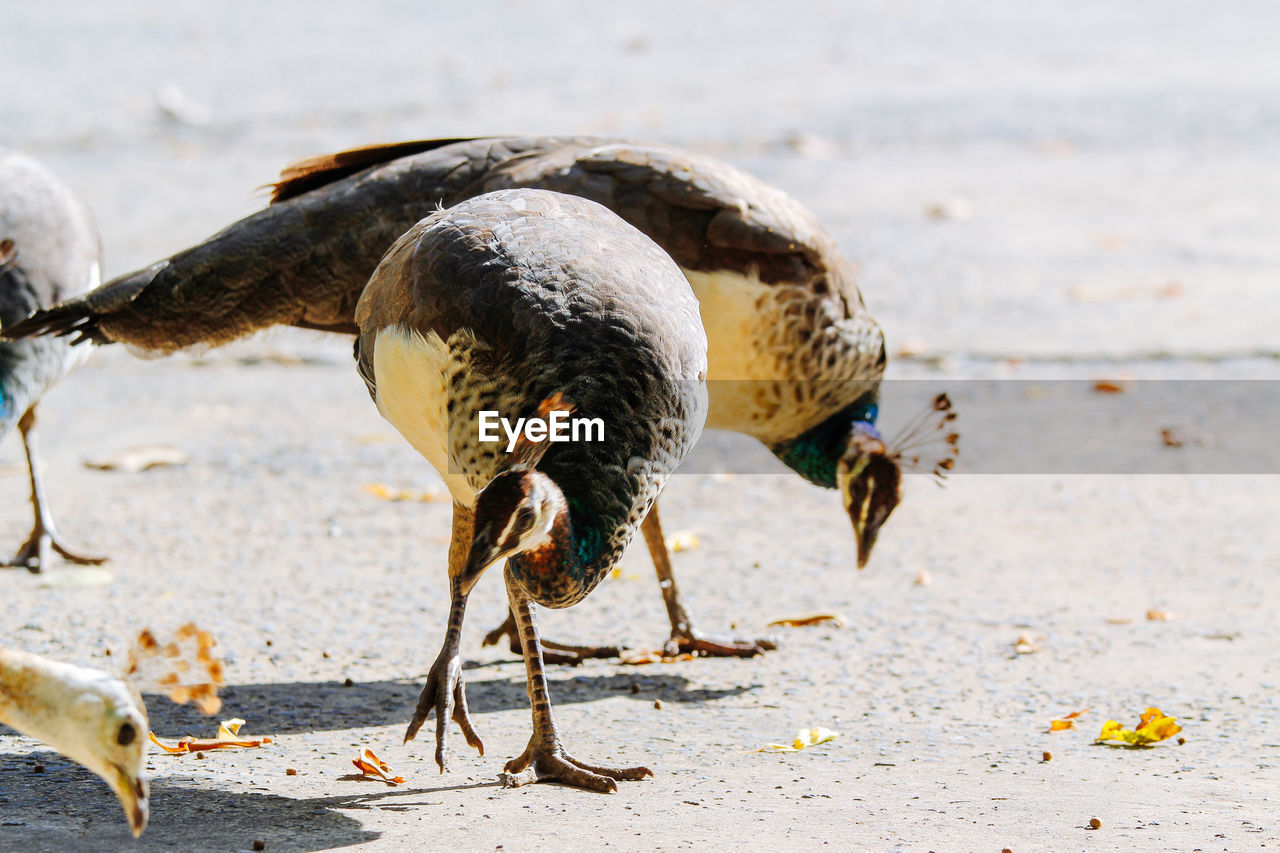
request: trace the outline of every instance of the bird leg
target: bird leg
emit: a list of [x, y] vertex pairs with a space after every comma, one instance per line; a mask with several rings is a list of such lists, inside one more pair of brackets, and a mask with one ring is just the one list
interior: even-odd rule
[[588, 764], [574, 759], [565, 752], [553, 717], [543, 665], [543, 659], [534, 617], [532, 600], [520, 589], [508, 567], [506, 571], [506, 582], [512, 610], [522, 642], [527, 675], [527, 690], [532, 709], [533, 732], [527, 746], [520, 756], [508, 762], [501, 777], [504, 787], [517, 787], [535, 782], [555, 782], [604, 793], [617, 791], [616, 781], [636, 781], [654, 774], [646, 767], [609, 768]]
[[659, 517], [658, 506], [655, 502], [642, 523], [641, 528], [652, 559], [671, 624], [671, 635], [663, 650], [670, 656], [680, 653], [693, 653], [704, 656], [752, 657], [777, 648], [776, 641], [770, 638], [761, 638], [753, 640], [707, 635], [698, 631], [680, 599]]
[[18, 424], [23, 442], [28, 464], [34, 520], [33, 528], [28, 539], [7, 565], [14, 567], [25, 567], [33, 573], [38, 573], [51, 563], [51, 551], [55, 551], [70, 562], [85, 565], [97, 565], [106, 561], [107, 557], [89, 556], [76, 553], [62, 543], [52, 517], [44, 491], [41, 471], [38, 456], [35, 429], [36, 419], [34, 405], [23, 415]]
[[463, 578], [463, 572], [472, 540], [474, 524], [474, 509], [454, 503], [452, 533], [448, 559], [451, 596], [451, 607], [444, 641], [440, 652], [430, 671], [405, 735], [405, 742], [412, 740], [433, 711], [436, 716], [436, 761], [442, 773], [446, 769], [448, 724], [449, 719], [459, 725], [468, 744], [483, 754], [483, 745], [470, 720], [459, 652], [459, 643], [467, 598], [476, 578]]
[[[544, 662], [552, 664], [577, 666], [582, 664], [587, 658], [615, 658], [621, 655], [622, 650], [621, 646], [585, 646], [566, 644], [548, 640], [541, 640]], [[520, 637], [514, 615], [509, 609], [506, 622], [484, 636], [483, 646], [497, 645], [506, 637], [512, 654], [523, 655]]]

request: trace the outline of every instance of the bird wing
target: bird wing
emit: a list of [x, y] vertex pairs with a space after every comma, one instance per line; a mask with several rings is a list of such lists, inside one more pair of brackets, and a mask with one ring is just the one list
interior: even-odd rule
[[605, 205], [652, 238], [685, 269], [725, 269], [758, 275], [763, 281], [810, 285], [839, 293], [849, 314], [862, 304], [833, 240], [809, 212], [789, 196], [716, 160], [663, 145], [595, 138], [507, 137], [463, 141], [435, 140], [361, 149], [306, 161], [288, 169], [276, 186], [280, 200], [167, 261], [111, 281], [97, 293], [42, 312], [4, 331], [5, 337], [68, 333], [99, 342], [119, 341], [166, 352], [197, 344], [220, 344], [265, 327], [278, 324], [355, 334], [355, 304], [383, 253], [410, 226], [437, 209], [497, 188], [538, 187], [578, 195]]

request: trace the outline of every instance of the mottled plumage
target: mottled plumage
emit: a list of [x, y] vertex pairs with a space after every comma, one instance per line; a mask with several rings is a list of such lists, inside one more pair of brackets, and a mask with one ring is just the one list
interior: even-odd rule
[[[430, 673], [405, 739], [412, 738], [431, 712], [437, 716], [437, 760], [444, 769], [449, 720], [457, 721], [469, 743], [483, 749], [470, 721], [457, 646], [468, 594], [487, 565], [506, 557], [508, 591], [527, 667], [535, 731], [524, 754], [507, 765], [508, 785], [550, 779], [602, 791], [649, 773], [643, 768], [614, 770], [582, 764], [565, 755], [552, 716], [531, 604], [565, 608], [583, 599], [614, 566], [676, 467], [695, 443], [706, 418], [706, 340], [689, 284], [661, 248], [605, 208], [582, 198], [523, 188], [481, 195], [422, 220], [396, 241], [374, 272], [356, 310], [358, 369], [381, 413], [445, 476], [455, 502], [449, 565], [451, 610], [442, 650]], [[481, 410], [513, 419], [569, 409], [577, 416], [602, 419], [604, 440], [557, 443], [522, 437], [513, 452], [480, 440]]]

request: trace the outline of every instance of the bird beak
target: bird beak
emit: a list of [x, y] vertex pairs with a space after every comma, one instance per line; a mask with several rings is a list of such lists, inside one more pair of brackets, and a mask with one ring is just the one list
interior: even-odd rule
[[147, 781], [142, 771], [132, 773], [118, 765], [112, 765], [113, 776], [107, 780], [122, 805], [134, 836], [139, 837], [145, 828], [149, 818], [149, 790]]
[[481, 574], [493, 563], [505, 555], [499, 543], [493, 542], [488, 528], [476, 531], [463, 571], [459, 578], [460, 589], [463, 595], [468, 595], [478, 580]]
[[857, 563], [860, 570], [864, 568], [869, 560], [874, 545], [876, 541], [881, 524], [870, 520], [866, 511], [868, 504], [864, 503], [860, 513], [851, 507], [850, 514], [853, 525], [857, 548]]

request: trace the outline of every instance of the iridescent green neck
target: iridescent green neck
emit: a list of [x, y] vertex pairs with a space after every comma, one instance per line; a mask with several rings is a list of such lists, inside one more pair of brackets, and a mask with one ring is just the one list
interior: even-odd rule
[[878, 389], [874, 389], [850, 405], [799, 436], [771, 447], [772, 452], [783, 462], [810, 482], [826, 488], [836, 488], [838, 465], [844, 451], [854, 423], [863, 423], [874, 426], [878, 413]]

